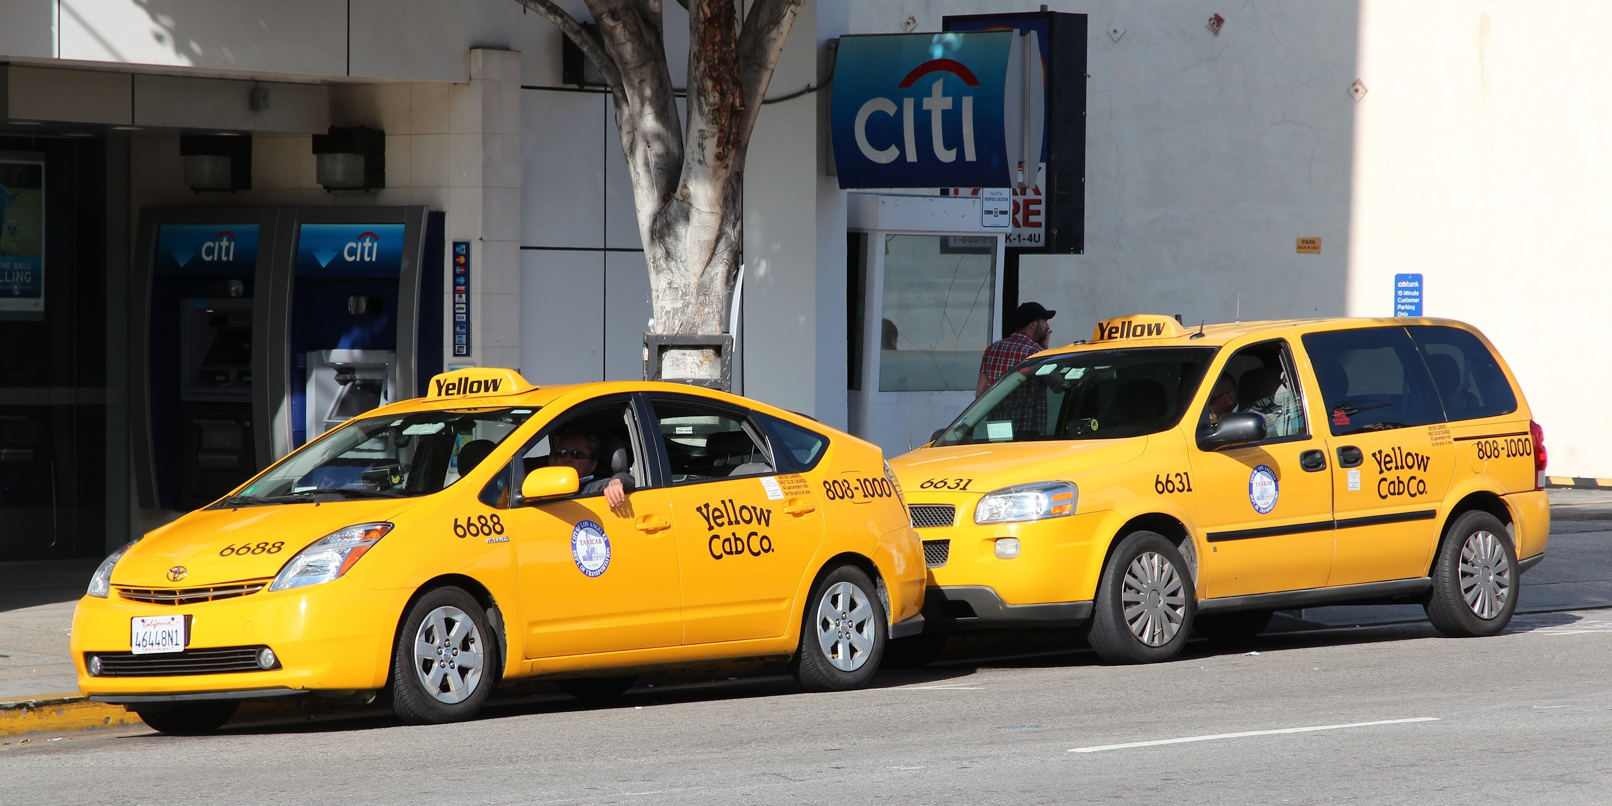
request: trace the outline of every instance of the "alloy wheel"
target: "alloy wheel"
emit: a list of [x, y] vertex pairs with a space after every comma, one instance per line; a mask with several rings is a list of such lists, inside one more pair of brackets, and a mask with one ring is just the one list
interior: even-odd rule
[[1129, 564], [1123, 580], [1122, 599], [1124, 618], [1132, 634], [1145, 645], [1152, 647], [1162, 646], [1170, 642], [1180, 630], [1185, 616], [1186, 603], [1182, 579], [1171, 562], [1160, 553], [1149, 551], [1139, 555]]
[[1486, 620], [1494, 618], [1504, 610], [1512, 585], [1510, 564], [1503, 543], [1489, 531], [1476, 531], [1467, 538], [1461, 550], [1458, 572], [1462, 596], [1475, 615]]
[[424, 688], [437, 701], [447, 704], [459, 703], [474, 693], [483, 675], [484, 659], [482, 637], [474, 622], [465, 612], [456, 607], [444, 605], [433, 610], [423, 619], [415, 639], [415, 670]]
[[833, 666], [841, 671], [850, 672], [861, 668], [867, 661], [874, 645], [876, 627], [871, 618], [875, 611], [870, 605], [867, 594], [850, 582], [839, 582], [827, 588], [820, 601], [816, 622], [819, 642], [826, 657]]

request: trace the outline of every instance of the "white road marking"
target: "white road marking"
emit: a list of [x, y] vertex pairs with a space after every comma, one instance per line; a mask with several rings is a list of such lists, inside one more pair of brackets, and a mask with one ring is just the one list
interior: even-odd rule
[[1092, 753], [1116, 750], [1190, 743], [1216, 740], [1337, 730], [1343, 729], [1439, 721], [1437, 717], [1412, 718], [1329, 725], [1217, 734], [1076, 748], [1070, 749], [1070, 753]]
[[1558, 635], [1612, 634], [1612, 622], [1590, 621], [1582, 621], [1568, 624], [1530, 629], [1505, 630], [1507, 633], [1549, 636]]

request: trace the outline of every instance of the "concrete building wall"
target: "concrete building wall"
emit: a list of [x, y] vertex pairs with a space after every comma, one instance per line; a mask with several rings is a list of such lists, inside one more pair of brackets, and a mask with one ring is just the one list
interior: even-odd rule
[[[1612, 53], [1601, 44], [1612, 29], [1612, 8], [1590, 0], [1544, 4], [1507, 0], [1483, 2], [1252, 2], [1232, 8], [1175, 0], [1138, 5], [1111, 0], [1053, 3], [1050, 9], [1089, 14], [1085, 254], [1023, 257], [1019, 297], [1057, 309], [1054, 340], [1084, 339], [1097, 319], [1132, 312], [1180, 313], [1186, 321], [1391, 314], [1394, 273], [1425, 274], [1425, 314], [1467, 320], [1488, 333], [1516, 372], [1547, 435], [1552, 475], [1612, 476], [1612, 425], [1586, 402], [1607, 396], [1612, 385], [1584, 345], [1600, 341], [1601, 302], [1612, 291], [1597, 247], [1610, 208], [1604, 190], [1612, 176], [1608, 88], [1600, 78], [1612, 65]], [[943, 15], [1030, 10], [1029, 4], [991, 0], [885, 0], [851, 7], [852, 33], [898, 32], [910, 14], [919, 30], [939, 30]], [[1321, 237], [1320, 255], [1295, 253], [1298, 237]], [[1226, 20], [1218, 36], [1205, 25], [1215, 11]], [[1358, 100], [1350, 88], [1358, 78], [1366, 91]]]
[[[338, 78], [463, 82], [470, 80], [473, 48], [512, 50], [523, 53], [522, 79], [531, 80], [548, 70], [545, 55], [559, 52], [559, 31], [510, 0], [373, 0], [253, 0], [0, 0], [0, 55], [26, 61], [52, 60], [99, 67], [127, 66], [192, 75], [278, 77], [308, 82]], [[560, 5], [577, 14], [583, 11], [581, 0], [561, 0]]]
[[[741, 348], [743, 391], [749, 397], [812, 416], [837, 427], [845, 428], [847, 415], [845, 323], [846, 317], [845, 199], [834, 178], [826, 175], [827, 94], [818, 93], [764, 106], [751, 141], [747, 161], [745, 193], [745, 270]], [[827, 40], [844, 33], [848, 20], [844, 3], [807, 1], [802, 9], [770, 84], [769, 97], [780, 98], [818, 84], [828, 72]]]
[[1612, 212], [1606, 188], [1612, 187], [1612, 89], [1603, 78], [1612, 68], [1612, 6], [1595, 2], [1386, 3], [1372, 0], [1362, 3], [1359, 70], [1369, 92], [1357, 107], [1347, 305], [1350, 315], [1388, 315], [1394, 273], [1424, 273], [1427, 314], [1472, 321], [1495, 343], [1521, 382], [1547, 440], [1551, 475], [1612, 477], [1612, 425], [1598, 403], [1612, 396], [1612, 379], [1600, 354], [1612, 285], [1603, 244]]

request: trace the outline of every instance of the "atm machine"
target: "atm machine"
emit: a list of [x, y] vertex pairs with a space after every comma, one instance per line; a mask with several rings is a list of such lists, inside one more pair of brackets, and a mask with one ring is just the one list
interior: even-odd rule
[[143, 506], [185, 510], [209, 502], [256, 472], [267, 452], [254, 411], [253, 394], [265, 368], [255, 350], [265, 314], [261, 307], [272, 264], [276, 211], [259, 209], [213, 210], [165, 210], [142, 221], [136, 253], [143, 258], [131, 289], [132, 321], [144, 325], [134, 329], [131, 413], [138, 482]]
[[141, 212], [131, 299], [132, 346], [131, 408], [136, 485], [142, 508], [188, 510], [215, 500], [278, 458], [348, 418], [393, 401], [418, 395], [443, 364], [443, 215], [421, 207], [373, 208], [153, 208]]
[[[283, 455], [358, 413], [417, 394], [421, 346], [414, 334], [426, 331], [420, 325], [421, 255], [429, 237], [425, 208], [341, 208], [298, 208], [281, 220], [281, 235], [288, 247], [289, 282], [276, 288], [284, 317], [274, 321], [285, 333], [271, 337], [270, 367], [276, 382], [284, 378], [284, 386], [270, 390], [270, 397], [284, 404], [272, 413], [275, 455]], [[436, 236], [434, 250], [435, 289], [441, 289], [441, 235]], [[441, 367], [441, 319], [437, 314], [435, 366]]]

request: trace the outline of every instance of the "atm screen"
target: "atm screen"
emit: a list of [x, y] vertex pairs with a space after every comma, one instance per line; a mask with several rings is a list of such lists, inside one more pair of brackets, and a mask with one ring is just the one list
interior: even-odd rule
[[202, 362], [205, 367], [244, 368], [251, 366], [251, 343], [252, 335], [250, 326], [239, 327], [233, 326], [218, 327], [215, 335]]

